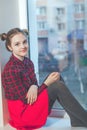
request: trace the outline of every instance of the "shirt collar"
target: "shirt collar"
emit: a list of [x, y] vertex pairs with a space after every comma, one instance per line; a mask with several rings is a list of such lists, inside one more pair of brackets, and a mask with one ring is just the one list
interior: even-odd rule
[[12, 54], [11, 58], [9, 59], [12, 59], [15, 63], [22, 64], [23, 64], [25, 60], [25, 56], [23, 61], [20, 60]]

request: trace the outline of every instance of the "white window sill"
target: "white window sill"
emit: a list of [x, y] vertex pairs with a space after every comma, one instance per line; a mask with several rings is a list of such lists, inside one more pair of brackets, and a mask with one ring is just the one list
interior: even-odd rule
[[[41, 127], [43, 128], [37, 129], [35, 130], [87, 130], [87, 128], [81, 127], [71, 127], [70, 123], [70, 119], [68, 115], [67, 114], [66, 112], [63, 118], [62, 118], [48, 117], [47, 121], [45, 125], [46, 126]], [[8, 124], [6, 126], [2, 127], [0, 127], [0, 130], [16, 130], [16, 129], [12, 127]]]

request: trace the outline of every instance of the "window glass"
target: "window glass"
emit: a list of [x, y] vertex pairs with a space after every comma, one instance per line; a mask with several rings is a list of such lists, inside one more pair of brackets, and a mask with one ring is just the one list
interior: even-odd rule
[[[39, 82], [42, 83], [44, 79], [47, 75], [53, 71], [57, 71], [60, 72], [65, 81], [66, 84], [71, 92], [77, 99], [82, 105], [86, 110], [87, 108], [87, 98], [86, 100], [87, 94], [87, 9], [86, 4], [87, 6], [87, 1], [85, 0], [36, 0], [36, 18], [37, 30], [38, 50], [38, 57], [39, 77]], [[62, 107], [58, 105], [60, 104], [55, 103], [54, 107], [57, 108]]]

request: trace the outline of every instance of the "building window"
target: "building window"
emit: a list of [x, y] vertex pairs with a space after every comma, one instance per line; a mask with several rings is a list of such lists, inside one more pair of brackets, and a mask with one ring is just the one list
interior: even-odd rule
[[40, 15], [46, 15], [46, 7], [37, 7], [37, 14]]
[[63, 8], [58, 8], [56, 9], [57, 11], [57, 15], [64, 15], [65, 13], [65, 9]]
[[65, 24], [63, 23], [58, 23], [58, 29], [59, 31], [63, 31], [65, 28]]
[[38, 28], [38, 30], [46, 30], [47, 28], [47, 24], [46, 26], [47, 23], [43, 21], [44, 22], [37, 22]]
[[77, 13], [81, 13], [85, 11], [85, 9], [84, 4], [75, 4], [75, 12]]
[[84, 12], [85, 10], [84, 4], [81, 4], [80, 7], [81, 12]]
[[76, 29], [84, 29], [85, 21], [83, 20], [77, 20], [76, 23]]

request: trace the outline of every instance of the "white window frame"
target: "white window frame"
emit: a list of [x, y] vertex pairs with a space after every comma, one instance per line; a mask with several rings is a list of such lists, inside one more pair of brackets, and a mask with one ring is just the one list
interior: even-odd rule
[[29, 46], [30, 54], [30, 58], [33, 62], [34, 63], [35, 71], [38, 81], [39, 81], [38, 68], [38, 48], [37, 33], [37, 26], [36, 22], [37, 24], [36, 19], [36, 12], [37, 14], [36, 9], [36, 1], [34, 0], [27, 0], [28, 10], [27, 16], [29, 20], [29, 24], [28, 22], [29, 26], [29, 28], [30, 40], [29, 38], [30, 44], [30, 48]]

